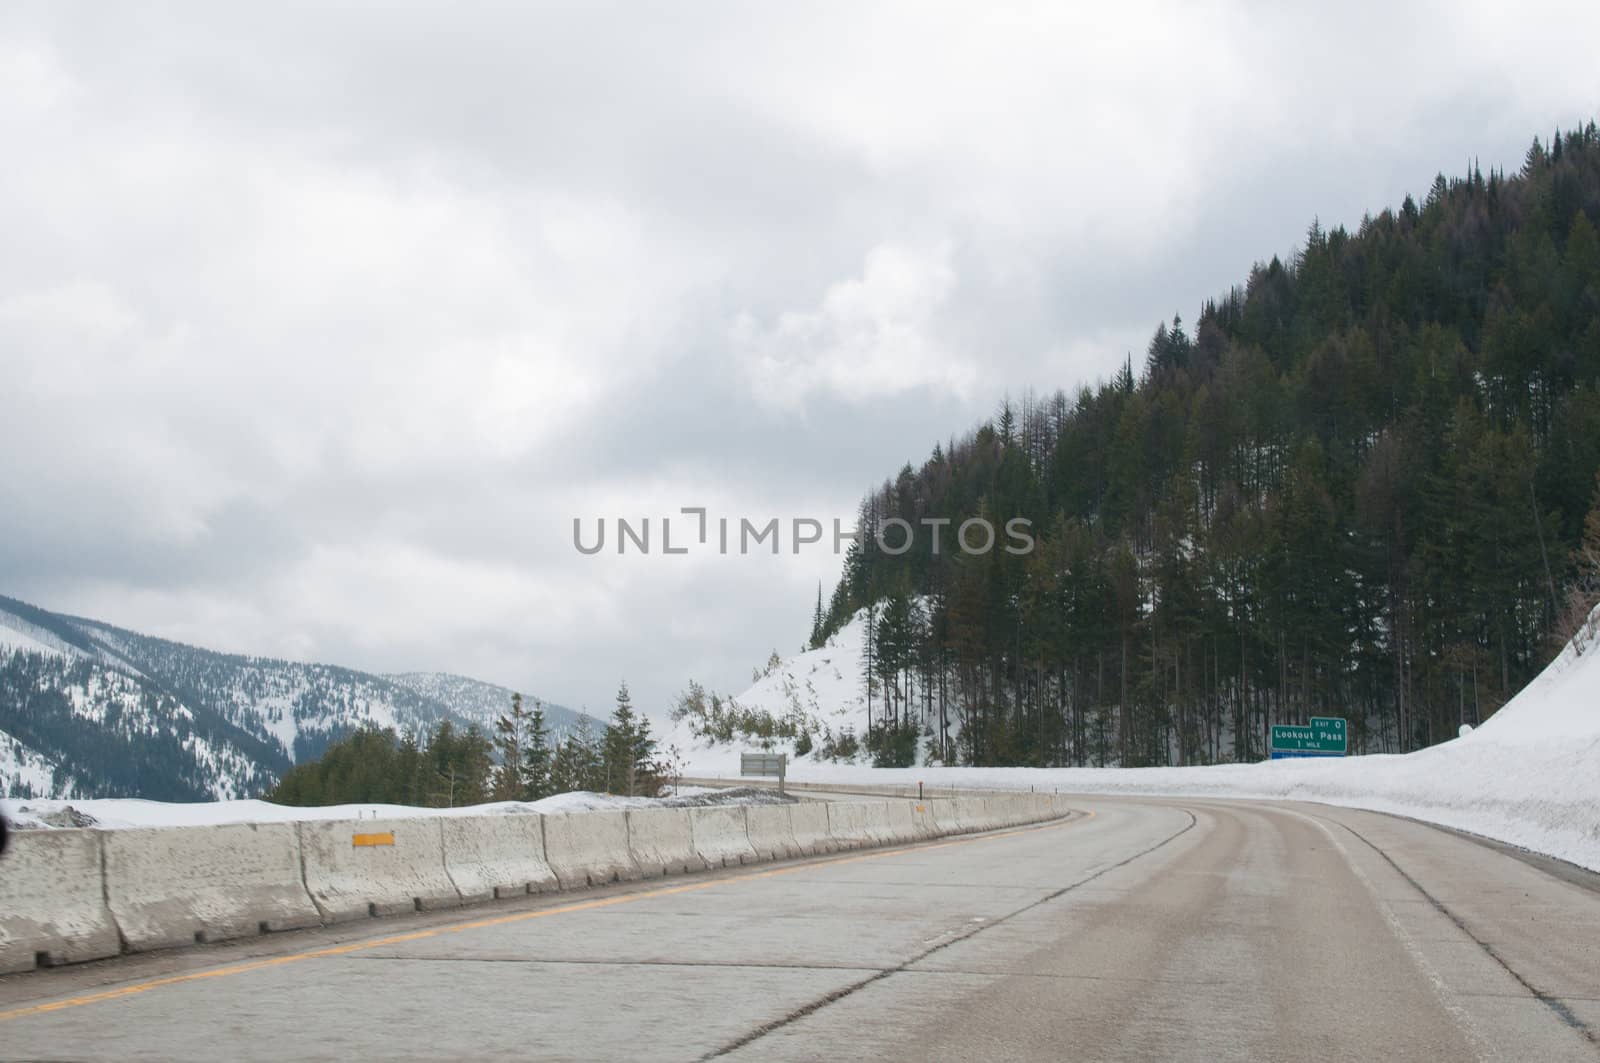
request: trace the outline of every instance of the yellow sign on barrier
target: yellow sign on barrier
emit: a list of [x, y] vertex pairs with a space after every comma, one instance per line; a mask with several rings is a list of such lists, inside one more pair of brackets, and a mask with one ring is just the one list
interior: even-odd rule
[[394, 835], [391, 831], [381, 833], [357, 833], [352, 835], [352, 843], [354, 847], [393, 846], [395, 842]]

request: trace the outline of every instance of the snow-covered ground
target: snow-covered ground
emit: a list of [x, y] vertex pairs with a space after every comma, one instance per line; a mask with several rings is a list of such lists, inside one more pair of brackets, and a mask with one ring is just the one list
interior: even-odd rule
[[772, 803], [780, 799], [766, 790], [740, 791], [682, 786], [663, 798], [625, 797], [582, 791], [555, 795], [536, 802], [498, 802], [447, 809], [380, 804], [356, 804], [316, 807], [285, 806], [258, 800], [240, 800], [194, 803], [172, 803], [130, 799], [28, 800], [5, 803], [5, 815], [18, 829], [47, 829], [89, 825], [107, 829], [192, 826], [234, 823], [531, 813], [556, 813], [660, 807], [683, 807], [708, 804]]
[[[933, 787], [1036, 788], [1080, 793], [1269, 798], [1304, 800], [1396, 813], [1466, 831], [1600, 870], [1600, 609], [1596, 610], [1587, 629], [1534, 681], [1480, 727], [1460, 738], [1410, 754], [1295, 760], [1203, 767], [1119, 769], [945, 768], [875, 769], [868, 766], [794, 760], [788, 772], [792, 781], [857, 784], [923, 782]], [[738, 775], [740, 746], [715, 746], [695, 741], [685, 754], [685, 776], [729, 779]], [[804, 670], [809, 653], [794, 659]]]

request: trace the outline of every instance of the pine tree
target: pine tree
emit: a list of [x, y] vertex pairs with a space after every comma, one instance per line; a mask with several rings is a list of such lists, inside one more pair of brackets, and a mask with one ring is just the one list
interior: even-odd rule
[[573, 737], [570, 733], [557, 743], [552, 753], [549, 777], [549, 785], [552, 793], [557, 794], [571, 792], [581, 788], [573, 746]]
[[427, 803], [439, 807], [457, 807], [482, 803], [488, 798], [493, 768], [493, 743], [473, 724], [464, 732], [457, 732], [452, 723], [447, 720], [439, 724], [428, 744], [427, 757], [433, 772], [432, 789]]
[[576, 730], [575, 752], [580, 789], [595, 792], [604, 792], [606, 788], [606, 774], [603, 753], [603, 735], [596, 735], [588, 719], [583, 719]]
[[657, 759], [657, 743], [652, 736], [648, 717], [640, 713], [637, 720], [631, 752], [632, 776], [632, 796], [657, 797], [662, 789], [662, 771]]
[[431, 769], [431, 780], [425, 803], [433, 807], [455, 807], [458, 803], [458, 791], [462, 781], [456, 759], [457, 742], [454, 726], [449, 720], [440, 723], [429, 739], [427, 746], [427, 761]]
[[494, 787], [494, 799], [505, 801], [524, 800], [527, 787], [524, 750], [529, 719], [521, 693], [513, 693], [511, 711], [496, 719], [494, 744], [500, 760]]
[[589, 718], [585, 715], [557, 746], [551, 762], [550, 785], [552, 793], [583, 791], [599, 792], [605, 789], [604, 769]]
[[408, 732], [400, 739], [396, 754], [396, 767], [395, 774], [397, 787], [400, 794], [399, 803], [420, 806], [426, 803], [427, 786], [425, 772], [425, 757], [416, 735]]
[[866, 621], [863, 632], [862, 662], [863, 662], [866, 711], [866, 732], [869, 742], [874, 729], [873, 714], [873, 697], [877, 687], [877, 604], [875, 600], [868, 603], [866, 609]]
[[1596, 499], [1585, 520], [1582, 544], [1579, 551], [1580, 577], [1581, 584], [1586, 590], [1591, 604], [1600, 603], [1600, 476], [1597, 476]]
[[522, 752], [523, 776], [523, 800], [536, 801], [552, 795], [552, 753], [549, 743], [549, 735], [542, 704], [538, 699], [534, 699], [524, 734], [524, 744]]
[[629, 691], [625, 681], [620, 685], [616, 698], [616, 705], [603, 737], [603, 758], [607, 792], [634, 796], [638, 779], [635, 752], [639, 736], [639, 722], [633, 710]]

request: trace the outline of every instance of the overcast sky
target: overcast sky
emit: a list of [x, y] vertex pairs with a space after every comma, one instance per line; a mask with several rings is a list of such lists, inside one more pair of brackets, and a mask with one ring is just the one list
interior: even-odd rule
[[621, 677], [658, 714], [690, 677], [736, 693], [771, 649], [793, 650], [806, 636], [818, 580], [830, 591], [840, 566], [829, 547], [748, 557], [580, 555], [572, 546], [572, 518], [656, 517], [693, 505], [730, 518], [849, 517], [865, 489], [992, 413], [1003, 395], [1093, 382], [1144, 346], [1156, 324], [1243, 280], [1252, 262], [1292, 251], [1312, 219], [1350, 226], [1472, 159], [1515, 170], [1530, 139], [1600, 111], [1600, 9], [1593, 5], [1370, 5], [1217, 4], [547, 4], [85, 4], [7, 0], [0, 21], [0, 593], [204, 646], [383, 670], [453, 670], [603, 713]]

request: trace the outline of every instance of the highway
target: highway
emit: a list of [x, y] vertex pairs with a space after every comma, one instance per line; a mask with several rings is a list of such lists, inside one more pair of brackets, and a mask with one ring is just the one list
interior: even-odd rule
[[1316, 805], [1083, 797], [1078, 817], [1041, 826], [416, 915], [0, 978], [0, 1058], [52, 1060], [644, 1059], [813, 1060], [1600, 1060], [1600, 876], [1547, 870], [1475, 841], [1404, 820]]

